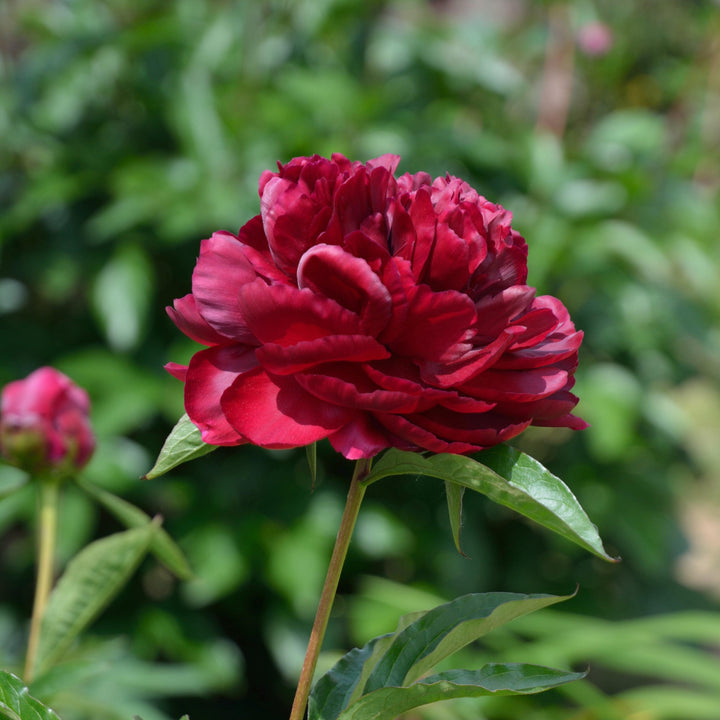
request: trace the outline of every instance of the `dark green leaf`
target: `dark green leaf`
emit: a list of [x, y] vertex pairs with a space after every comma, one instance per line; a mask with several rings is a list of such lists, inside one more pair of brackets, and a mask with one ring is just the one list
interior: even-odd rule
[[445, 483], [446, 496], [452, 533], [456, 548], [460, 554], [464, 555], [460, 543], [460, 533], [462, 521], [462, 501], [465, 488], [466, 487], [447, 481]]
[[[385, 687], [365, 695], [338, 716], [336, 720], [392, 720], [401, 714], [416, 707], [430, 703], [454, 698], [528, 694], [537, 693], [583, 678], [586, 673], [577, 673], [524, 664], [489, 664], [476, 671], [464, 670], [449, 670], [426, 678], [407, 687]], [[317, 715], [310, 720], [326, 720], [331, 716]]]
[[311, 719], [334, 720], [347, 707], [366, 694], [388, 686], [407, 686], [453, 653], [494, 629], [518, 617], [567, 599], [563, 596], [488, 593], [466, 595], [426, 612], [413, 613], [402, 618], [395, 633], [376, 638], [362, 648], [353, 650], [342, 658], [330, 671], [318, 680], [310, 696]]
[[27, 687], [16, 675], [0, 670], [0, 717], [9, 720], [61, 720], [57, 714], [30, 695]]
[[36, 670], [45, 671], [65, 652], [75, 639], [109, 603], [124, 585], [148, 550], [158, 526], [154, 521], [142, 527], [132, 529], [97, 540], [84, 548], [70, 563], [49, 598], [43, 619]]
[[393, 449], [386, 452], [365, 480], [370, 483], [389, 476], [405, 474], [435, 477], [482, 493], [490, 499], [519, 513], [606, 560], [614, 561], [605, 551], [597, 530], [567, 486], [534, 459], [506, 445], [500, 445], [478, 454], [479, 461], [465, 456], [449, 454], [438, 454], [425, 457], [420, 454]]
[[145, 475], [143, 479], [153, 479], [188, 461], [202, 456], [215, 450], [217, 446], [207, 444], [202, 441], [200, 430], [192, 423], [187, 414], [183, 414], [168, 436], [152, 469]]
[[[151, 517], [140, 509], [123, 499], [105, 490], [83, 481], [78, 481], [79, 486], [99, 502], [121, 522], [129, 528], [135, 528], [145, 526], [151, 521]], [[179, 578], [183, 580], [190, 580], [194, 575], [181, 549], [164, 529], [159, 527], [153, 538], [150, 549], [153, 554], [172, 572]]]

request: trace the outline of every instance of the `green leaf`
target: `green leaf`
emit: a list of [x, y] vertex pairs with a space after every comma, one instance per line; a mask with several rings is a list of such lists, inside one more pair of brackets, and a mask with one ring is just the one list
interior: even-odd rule
[[[101, 504], [121, 522], [129, 528], [143, 527], [153, 519], [140, 509], [127, 501], [105, 490], [84, 481], [77, 481], [78, 485]], [[189, 580], [193, 578], [193, 573], [183, 552], [167, 532], [159, 527], [154, 536], [149, 550], [172, 572], [179, 578], [183, 580]]]
[[0, 670], [0, 718], [11, 720], [61, 720], [57, 714], [30, 695], [27, 687], [16, 675]]
[[330, 671], [318, 680], [310, 696], [310, 718], [317, 720], [334, 720], [348, 707], [365, 695], [389, 686], [399, 687], [409, 685], [440, 662], [471, 642], [518, 617], [565, 600], [566, 596], [530, 595], [507, 593], [468, 594], [425, 612], [414, 613], [402, 618], [395, 633], [375, 638], [362, 648], [353, 650], [342, 658]]
[[149, 549], [157, 529], [157, 520], [142, 527], [132, 529], [97, 540], [84, 548], [69, 564], [49, 598], [43, 619], [36, 670], [44, 671], [50, 666], [66, 651], [73, 641], [109, 603], [125, 584]]
[[317, 443], [315, 442], [306, 446], [306, 453], [312, 481], [312, 487], [315, 488], [317, 477]]
[[[416, 707], [439, 701], [457, 698], [509, 695], [523, 695], [537, 693], [583, 678], [587, 673], [578, 673], [524, 664], [499, 664], [491, 663], [476, 671], [464, 670], [450, 670], [430, 676], [407, 687], [385, 687], [365, 695], [338, 716], [336, 720], [392, 720], [401, 714]], [[319, 715], [314, 720], [324, 720], [331, 716]]]
[[452, 533], [456, 548], [460, 554], [465, 555], [461, 548], [460, 541], [460, 533], [462, 521], [462, 503], [465, 487], [452, 482], [446, 481], [445, 484], [446, 496]]
[[217, 446], [207, 444], [202, 441], [200, 430], [192, 423], [187, 414], [183, 414], [168, 436], [152, 469], [142, 479], [153, 479], [186, 462], [209, 453], [217, 448]]
[[499, 445], [477, 454], [478, 460], [466, 456], [450, 454], [438, 454], [425, 457], [419, 454], [395, 449], [388, 450], [376, 464], [365, 482], [372, 483], [385, 477], [405, 474], [435, 477], [482, 493], [490, 499], [519, 513], [608, 561], [617, 561], [606, 553], [596, 529], [568, 487], [533, 458], [506, 445]]

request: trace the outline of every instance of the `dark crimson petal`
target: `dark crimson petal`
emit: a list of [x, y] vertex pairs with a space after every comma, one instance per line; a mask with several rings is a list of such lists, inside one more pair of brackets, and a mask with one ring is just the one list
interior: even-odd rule
[[422, 396], [395, 390], [385, 390], [377, 387], [359, 367], [347, 364], [328, 364], [319, 371], [300, 373], [295, 378], [298, 384], [317, 398], [346, 407], [373, 411], [403, 413], [416, 411], [422, 402]]
[[238, 304], [249, 327], [255, 337], [262, 343], [275, 343], [285, 346], [334, 334], [362, 334], [360, 320], [357, 315], [345, 309], [333, 300], [319, 296], [307, 289], [302, 290], [291, 286], [279, 285], [267, 285], [259, 279], [239, 289]]
[[498, 405], [498, 410], [511, 418], [524, 418], [533, 417], [532, 425], [556, 426], [560, 420], [564, 426], [566, 419], [570, 419], [572, 429], [583, 429], [589, 425], [582, 420], [572, 415], [571, 412], [578, 403], [578, 397], [567, 390], [563, 389], [546, 398], [535, 401], [522, 403], [503, 403]]
[[198, 312], [194, 296], [189, 294], [173, 301], [173, 307], [166, 307], [166, 312], [180, 330], [186, 335], [197, 342], [208, 346], [227, 343], [228, 337], [219, 333], [210, 325], [204, 319]]
[[192, 287], [197, 309], [201, 316], [222, 335], [242, 343], [251, 343], [253, 339], [246, 326], [237, 301], [238, 288], [253, 281], [256, 277], [255, 271], [243, 252], [243, 246], [234, 235], [226, 232], [215, 232], [210, 239], [202, 241], [200, 255], [193, 273]]
[[518, 317], [530, 307], [534, 297], [535, 289], [527, 286], [513, 286], [495, 294], [481, 297], [476, 303], [477, 322], [475, 326], [478, 336], [495, 337], [509, 322]]
[[234, 430], [223, 415], [221, 404], [221, 396], [236, 380], [257, 366], [254, 349], [238, 345], [236, 346], [217, 346], [198, 352], [192, 357], [188, 368], [185, 387], [185, 408], [189, 417], [200, 430], [204, 442], [215, 445], [235, 445], [245, 443], [247, 439]]
[[556, 340], [551, 338], [536, 347], [509, 352], [502, 356], [495, 365], [495, 369], [510, 369], [521, 370], [554, 364], [576, 355], [583, 337], [583, 331], [577, 331]]
[[481, 450], [483, 447], [464, 442], [447, 441], [438, 437], [433, 433], [421, 427], [400, 415], [385, 413], [379, 413], [374, 416], [379, 423], [408, 444], [408, 449], [415, 449], [426, 450], [437, 453], [451, 453], [462, 454]]
[[469, 279], [469, 249], [465, 241], [444, 223], [437, 223], [436, 238], [431, 261], [422, 279], [434, 289], [441, 289], [464, 290]]
[[177, 379], [181, 380], [182, 382], [186, 381], [188, 367], [172, 362], [167, 362], [164, 367], [167, 372]]
[[288, 283], [289, 279], [287, 275], [278, 269], [273, 260], [264, 231], [261, 216], [257, 215], [245, 224], [238, 233], [238, 239], [243, 245], [243, 253], [252, 266], [258, 276], [272, 282]]
[[472, 349], [455, 362], [449, 363], [426, 363], [422, 365], [421, 370], [422, 377], [425, 382], [442, 387], [453, 387], [463, 383], [494, 365], [497, 360], [513, 342], [515, 336], [524, 330], [519, 327], [512, 327], [504, 330], [496, 340], [486, 346]]
[[365, 362], [387, 358], [390, 354], [387, 349], [373, 338], [363, 335], [332, 335], [309, 341], [302, 341], [290, 346], [284, 346], [274, 343], [267, 343], [257, 349], [256, 354], [259, 361], [268, 372], [281, 375], [293, 374], [307, 369], [319, 364], [338, 361], [355, 362]]
[[471, 379], [459, 388], [464, 393], [484, 400], [502, 402], [528, 402], [546, 397], [565, 387], [568, 380], [568, 372], [555, 366], [551, 366], [521, 371], [488, 370]]
[[328, 437], [333, 448], [349, 460], [372, 457], [386, 448], [401, 446], [399, 439], [391, 436], [382, 428], [366, 413], [358, 414], [350, 423]]
[[398, 258], [391, 258], [385, 265], [382, 272], [383, 283], [390, 294], [392, 303], [392, 311], [391, 318], [385, 329], [378, 338], [382, 342], [387, 345], [391, 343], [404, 331], [406, 319], [410, 309], [408, 295], [415, 286], [411, 267], [408, 261]]
[[409, 296], [409, 311], [401, 331], [393, 340], [391, 349], [399, 354], [422, 360], [439, 361], [445, 359], [455, 359], [452, 354], [459, 354], [459, 350], [454, 353], [457, 343], [462, 340], [475, 320], [474, 304], [465, 294], [454, 291], [433, 292], [427, 285], [420, 285], [411, 289]]
[[237, 433], [259, 446], [274, 449], [290, 448], [306, 445], [326, 437], [351, 422], [356, 415], [356, 411], [319, 400], [306, 392], [290, 377], [271, 376], [261, 368], [256, 368], [238, 378], [223, 394], [221, 403], [223, 412]]
[[335, 300], [338, 304], [355, 313], [361, 317], [363, 331], [369, 335], [376, 336], [384, 329], [390, 319], [392, 310], [391, 295], [365, 260], [352, 256], [340, 247], [329, 245], [318, 245], [307, 251], [299, 263], [297, 273], [298, 285], [301, 289], [308, 288], [316, 294]]
[[261, 201], [261, 213], [264, 229], [273, 258], [279, 269], [291, 277], [295, 275], [295, 270], [300, 257], [311, 245], [314, 239], [309, 232], [317, 213], [317, 206], [313, 199], [303, 192], [299, 185], [283, 178], [273, 177], [264, 185]]
[[413, 415], [409, 418], [412, 422], [440, 437], [457, 442], [464, 442], [481, 447], [489, 447], [514, 437], [530, 426], [530, 419], [516, 422], [499, 414], [495, 411], [470, 415], [463, 413], [458, 413], [442, 408], [436, 408], [425, 413]]
[[412, 248], [411, 260], [414, 277], [420, 280], [424, 280], [431, 256], [435, 259], [434, 253], [436, 230], [436, 217], [428, 188], [421, 188], [416, 193], [409, 211], [409, 215], [413, 223], [417, 239]]

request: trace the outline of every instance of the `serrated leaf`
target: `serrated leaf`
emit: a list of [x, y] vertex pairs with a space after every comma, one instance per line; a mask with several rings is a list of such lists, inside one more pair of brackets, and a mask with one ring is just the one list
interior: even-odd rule
[[445, 481], [446, 496], [451, 527], [454, 542], [457, 550], [460, 554], [465, 555], [461, 548], [460, 539], [460, 533], [462, 521], [462, 503], [465, 487], [451, 482]]
[[499, 445], [477, 454], [478, 460], [466, 456], [450, 454], [438, 454], [425, 457], [419, 454], [395, 449], [388, 450], [376, 464], [366, 479], [367, 484], [389, 476], [407, 474], [433, 477], [480, 492], [493, 501], [519, 513], [608, 561], [617, 561], [606, 553], [596, 528], [568, 487], [533, 458], [507, 445]]
[[[143, 527], [153, 519], [143, 511], [127, 501], [107, 491], [84, 481], [78, 481], [78, 485], [101, 504], [121, 522], [129, 528]], [[189, 580], [193, 578], [193, 573], [187, 560], [181, 549], [164, 529], [159, 527], [153, 538], [150, 549], [157, 559], [179, 578], [183, 580]]]
[[22, 680], [13, 674], [0, 670], [0, 718], [6, 718], [10, 720], [60, 720], [59, 716], [52, 710], [30, 695], [28, 689]]
[[157, 529], [157, 525], [155, 521], [142, 527], [132, 529], [97, 540], [84, 548], [70, 563], [49, 597], [42, 623], [40, 640], [35, 670], [44, 671], [54, 663], [69, 647], [75, 639], [110, 602], [127, 581], [147, 552]]
[[310, 719], [335, 720], [345, 708], [358, 701], [360, 697], [386, 686], [406, 686], [458, 650], [494, 629], [535, 610], [566, 600], [567, 596], [531, 595], [508, 593], [468, 594], [428, 611], [413, 613], [401, 619], [395, 632], [372, 640], [366, 645], [347, 654], [327, 673], [318, 680], [310, 696]]
[[[464, 670], [449, 670], [426, 678], [406, 687], [385, 687], [365, 695], [338, 716], [336, 720], [392, 720], [401, 714], [416, 707], [443, 700], [472, 697], [518, 695], [538, 693], [583, 678], [585, 674], [523, 664], [489, 664], [476, 671]], [[330, 716], [318, 715], [310, 720], [326, 720]]]
[[202, 456], [209, 453], [217, 448], [217, 446], [207, 444], [202, 441], [200, 430], [193, 424], [187, 414], [183, 414], [166, 439], [154, 465], [143, 479], [154, 479], [166, 473], [170, 470], [188, 461]]

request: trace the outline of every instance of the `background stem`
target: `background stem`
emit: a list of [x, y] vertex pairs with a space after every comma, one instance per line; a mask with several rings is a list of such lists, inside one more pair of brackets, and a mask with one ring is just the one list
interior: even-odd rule
[[24, 673], [24, 679], [26, 683], [31, 682], [39, 644], [41, 623], [47, 601], [53, 583], [53, 562], [57, 525], [57, 518], [59, 495], [59, 480], [44, 478], [38, 481], [39, 495], [39, 536], [36, 586]]
[[308, 645], [289, 720], [303, 720], [315, 669], [332, 608], [341, 572], [360, 507], [366, 488], [363, 481], [371, 466], [371, 459], [362, 459], [357, 461], [347, 498], [345, 508], [333, 550]]

